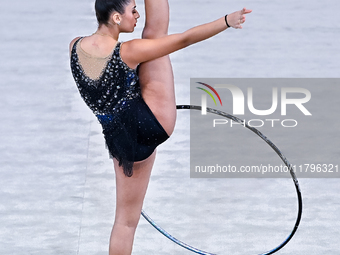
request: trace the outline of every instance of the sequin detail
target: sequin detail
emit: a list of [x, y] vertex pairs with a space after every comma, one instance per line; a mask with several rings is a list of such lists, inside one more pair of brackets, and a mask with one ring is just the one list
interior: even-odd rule
[[79, 62], [78, 56], [74, 47], [71, 57], [71, 67], [74, 78], [80, 93], [85, 102], [96, 116], [97, 115], [113, 114], [117, 112], [122, 111], [128, 106], [128, 102], [142, 95], [139, 86], [138, 77], [135, 70], [128, 67], [122, 60], [120, 56], [120, 49], [121, 43], [118, 42], [112, 55], [101, 75], [98, 79], [94, 80], [87, 76]]

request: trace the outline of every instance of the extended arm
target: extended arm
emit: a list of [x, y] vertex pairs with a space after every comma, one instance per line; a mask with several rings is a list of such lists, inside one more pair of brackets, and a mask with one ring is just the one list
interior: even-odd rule
[[[181, 49], [214, 36], [228, 28], [225, 21], [225, 17], [218, 19], [218, 20], [192, 28], [180, 34], [175, 34], [156, 39], [138, 39], [126, 42], [123, 45], [121, 54], [123, 59], [129, 66], [134, 68], [140, 63], [144, 62], [164, 56]], [[228, 15], [228, 23], [231, 27], [238, 28], [242, 28], [241, 24], [245, 22], [245, 14], [249, 13], [252, 11], [245, 8], [240, 11]]]

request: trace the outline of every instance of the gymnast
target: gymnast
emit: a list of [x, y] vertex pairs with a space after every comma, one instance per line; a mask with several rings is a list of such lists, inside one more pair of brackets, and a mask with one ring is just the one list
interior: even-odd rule
[[109, 255], [126, 255], [132, 253], [134, 235], [140, 216], [144, 199], [156, 153], [156, 147], [168, 139], [174, 129], [176, 117], [176, 110], [173, 74], [169, 54], [193, 44], [209, 38], [231, 27], [240, 29], [245, 21], [245, 15], [252, 11], [245, 8], [241, 10], [222, 17], [212, 22], [194, 27], [182, 33], [168, 35], [169, 15], [169, 9], [168, 0], [145, 0], [145, 7], [146, 19], [141, 39], [136, 39], [122, 43], [118, 41], [120, 33], [133, 32], [140, 16], [136, 8], [135, 0], [96, 0], [95, 8], [98, 25], [97, 31], [91, 35], [73, 39], [70, 44], [71, 70], [80, 94], [88, 106], [93, 112], [102, 126], [105, 140], [110, 155], [113, 159], [116, 179], [116, 208], [115, 219], [110, 239]]

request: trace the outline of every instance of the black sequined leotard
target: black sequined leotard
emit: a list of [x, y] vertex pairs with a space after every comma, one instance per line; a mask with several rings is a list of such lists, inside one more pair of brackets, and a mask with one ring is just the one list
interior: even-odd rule
[[93, 80], [86, 75], [79, 61], [77, 50], [77, 44], [81, 38], [74, 43], [71, 54], [71, 67], [72, 73], [80, 93], [85, 102], [97, 117], [102, 126], [106, 143], [111, 156], [115, 157], [123, 167], [125, 175], [132, 176], [132, 170], [133, 162], [144, 160], [150, 156], [158, 145], [164, 142], [169, 137], [161, 125], [157, 120], [141, 96], [139, 81], [136, 70], [129, 68], [122, 60], [120, 54], [120, 49], [121, 43], [118, 42], [104, 69], [98, 79]]

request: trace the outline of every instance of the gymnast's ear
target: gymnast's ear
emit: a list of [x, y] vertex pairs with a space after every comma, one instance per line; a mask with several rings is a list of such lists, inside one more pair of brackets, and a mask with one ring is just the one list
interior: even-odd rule
[[117, 12], [113, 12], [111, 16], [111, 20], [114, 25], [120, 25], [121, 19], [121, 15]]

